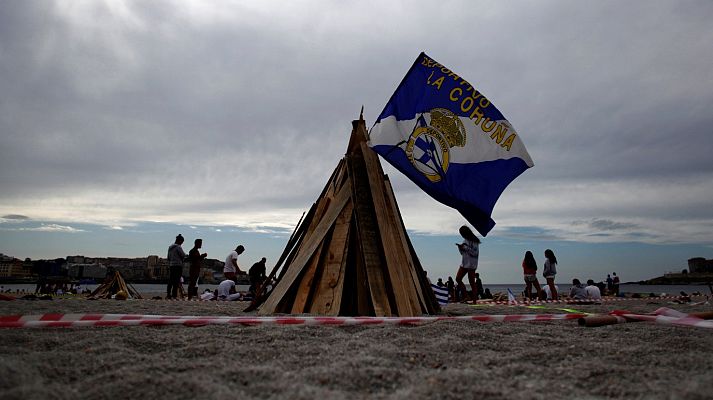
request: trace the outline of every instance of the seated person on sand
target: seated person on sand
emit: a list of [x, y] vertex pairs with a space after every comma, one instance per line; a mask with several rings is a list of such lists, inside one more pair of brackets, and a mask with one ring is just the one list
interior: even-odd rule
[[211, 289], [205, 289], [205, 291], [198, 297], [202, 300], [206, 301], [215, 300], [217, 296], [217, 289], [215, 292], [210, 290]]
[[233, 301], [238, 300], [242, 297], [240, 293], [237, 293], [236, 289], [236, 285], [234, 281], [230, 279], [226, 279], [219, 284], [217, 291], [217, 300], [226, 301]]
[[579, 280], [575, 278], [572, 282], [572, 286], [569, 294], [570, 299], [575, 300], [587, 300], [587, 293], [585, 287]]
[[690, 303], [691, 301], [691, 299], [689, 295], [684, 291], [680, 291], [680, 296], [673, 302], [680, 304]]
[[591, 302], [600, 303], [602, 299], [600, 288], [596, 285], [592, 279], [589, 279], [585, 288], [587, 299], [593, 301]]
[[[550, 289], [549, 285], [543, 285], [542, 288], [541, 294], [542, 300], [553, 300], [552, 297], [551, 289]], [[559, 291], [559, 289], [557, 285], [555, 285], [555, 290]]]

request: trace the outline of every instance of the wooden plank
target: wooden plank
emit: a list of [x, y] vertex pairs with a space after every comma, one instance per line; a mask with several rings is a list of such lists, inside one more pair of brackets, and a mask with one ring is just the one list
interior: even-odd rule
[[380, 237], [384, 251], [387, 271], [389, 275], [399, 316], [413, 316], [422, 314], [418, 296], [412, 283], [409, 269], [413, 269], [413, 265], [410, 261], [408, 255], [403, 246], [398, 231], [400, 226], [395, 219], [390, 207], [387, 203], [385, 194], [383, 172], [380, 167], [379, 161], [376, 154], [370, 149], [366, 143], [362, 143], [361, 147], [369, 180]]
[[[384, 267], [378, 240], [379, 234], [374, 214], [368, 177], [362, 156], [351, 153], [348, 157], [349, 174], [352, 182], [352, 195], [355, 205], [355, 217], [361, 256], [357, 260], [363, 263], [373, 308], [376, 316], [393, 316], [391, 304], [385, 289], [386, 285], [384, 279]], [[362, 298], [362, 293], [357, 290], [357, 297]]]
[[314, 284], [315, 276], [318, 276], [318, 270], [323, 259], [323, 251], [326, 242], [322, 241], [308, 263], [300, 280], [296, 294], [291, 309], [291, 313], [295, 314], [304, 313], [308, 307], [307, 302], [314, 290]]
[[326, 255], [325, 264], [318, 285], [316, 289], [308, 312], [319, 315], [338, 315], [340, 310], [343, 293], [346, 261], [348, 256], [349, 234], [353, 213], [353, 203], [349, 202], [336, 221], [335, 226]]
[[290, 265], [286, 265], [287, 270], [283, 277], [273, 290], [273, 291], [258, 312], [261, 314], [273, 313], [280, 301], [299, 276], [303, 269], [333, 225], [336, 219], [349, 200], [352, 191], [350, 184], [345, 184], [342, 188], [314, 231], [310, 236], [305, 236], [300, 252], [295, 256]]
[[[353, 304], [355, 308], [352, 309], [352, 314], [362, 316], [373, 315], [377, 315], [374, 309], [371, 294], [369, 288], [368, 276], [365, 265], [364, 257], [361, 248], [361, 242], [358, 237], [350, 238], [350, 255], [347, 261], [347, 265], [353, 264], [355, 280], [353, 287], [355, 300]], [[355, 219], [352, 226], [352, 232], [358, 232], [357, 224]], [[383, 316], [385, 314], [379, 314]]]
[[[432, 307], [428, 307], [429, 302], [425, 297], [422, 288], [421, 280], [417, 268], [421, 267], [415, 254], [411, 252], [411, 249], [404, 224], [400, 213], [390, 181], [387, 178], [384, 183], [386, 198], [393, 219], [399, 228], [397, 229], [398, 237], [404, 252], [407, 256], [409, 261], [409, 272], [411, 280], [418, 297], [422, 313], [433, 313]], [[428, 289], [432, 294], [432, 290], [429, 285]]]

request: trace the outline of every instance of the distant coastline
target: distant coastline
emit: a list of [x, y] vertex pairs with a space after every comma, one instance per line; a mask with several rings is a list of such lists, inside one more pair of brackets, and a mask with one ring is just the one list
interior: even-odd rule
[[632, 283], [637, 283], [643, 285], [708, 285], [713, 284], [713, 273], [669, 273], [658, 277], [637, 282], [629, 282]]

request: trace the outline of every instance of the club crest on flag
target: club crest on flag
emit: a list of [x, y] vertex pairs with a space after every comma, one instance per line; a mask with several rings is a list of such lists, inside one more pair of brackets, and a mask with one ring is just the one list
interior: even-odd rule
[[432, 182], [438, 182], [444, 177], [448, 169], [450, 148], [456, 146], [461, 147], [465, 146], [466, 136], [465, 129], [461, 120], [449, 110], [442, 108], [430, 109], [430, 123], [426, 123], [424, 114], [421, 115], [406, 145], [406, 154], [414, 167]]
[[425, 53], [421, 53], [408, 72], [377, 119], [369, 134], [369, 146], [437, 201], [456, 209], [485, 237], [495, 224], [491, 217], [492, 211], [497, 200], [509, 183], [527, 169], [534, 165], [517, 132], [494, 105], [472, 85], [449, 69], [429, 57]]

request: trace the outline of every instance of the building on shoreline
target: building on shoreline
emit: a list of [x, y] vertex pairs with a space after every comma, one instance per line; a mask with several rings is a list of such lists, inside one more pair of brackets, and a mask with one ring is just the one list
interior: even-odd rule
[[[0, 279], [8, 281], [25, 280], [35, 280], [42, 277], [65, 277], [75, 280], [88, 279], [101, 280], [114, 271], [119, 271], [127, 281], [148, 283], [157, 282], [165, 282], [169, 275], [168, 260], [157, 255], [150, 255], [146, 257], [132, 258], [108, 257], [88, 257], [81, 255], [74, 255], [51, 260], [32, 260], [28, 259], [24, 261], [0, 253]], [[206, 259], [200, 274], [200, 281], [204, 283], [218, 283], [222, 278], [223, 261], [215, 259]], [[189, 263], [184, 262], [183, 276], [188, 277]], [[247, 276], [242, 278], [247, 281]]]
[[708, 260], [702, 257], [696, 257], [688, 260], [688, 273], [713, 273], [713, 259]]

